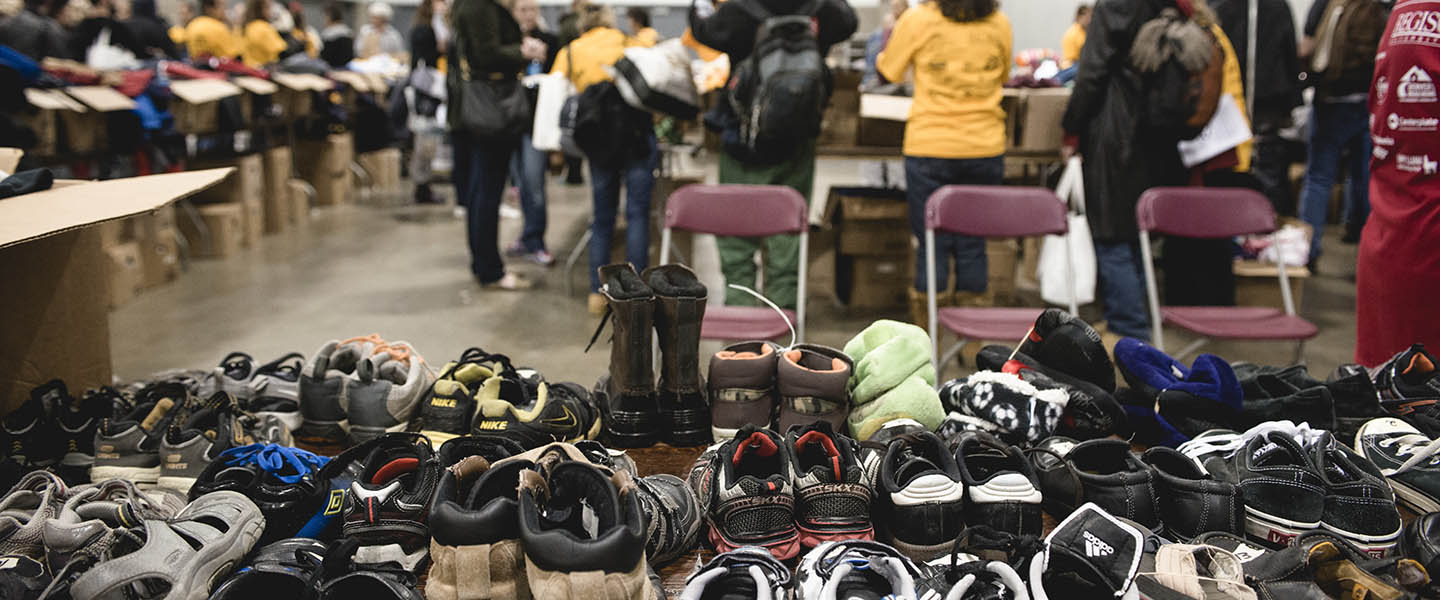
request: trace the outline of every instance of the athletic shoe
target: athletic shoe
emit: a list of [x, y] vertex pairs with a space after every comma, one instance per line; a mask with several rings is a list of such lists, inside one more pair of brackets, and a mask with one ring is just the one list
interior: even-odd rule
[[318, 445], [343, 443], [349, 441], [349, 424], [347, 410], [349, 388], [353, 385], [359, 385], [358, 367], [385, 342], [376, 333], [369, 336], [327, 342], [311, 356], [302, 373], [299, 384], [302, 426], [297, 437], [304, 442]]
[[[910, 434], [916, 434], [929, 430], [926, 426], [913, 419], [907, 418], [900, 418], [883, 423], [879, 429], [865, 442], [865, 446], [882, 450], [887, 448], [891, 441]], [[942, 439], [947, 439], [944, 435], [936, 431]], [[944, 423], [942, 423], [941, 431], [944, 429]]]
[[418, 577], [406, 567], [390, 564], [365, 563], [361, 558], [365, 548], [358, 540], [346, 538], [329, 548], [321, 564], [317, 578], [320, 582], [314, 588], [313, 597], [317, 600], [344, 600], [352, 598], [364, 598], [368, 600], [422, 600], [422, 596], [417, 589]]
[[998, 559], [986, 560], [972, 554], [959, 552], [959, 546], [951, 555], [936, 558], [921, 566], [922, 576], [917, 582], [917, 596], [922, 599], [969, 600], [1014, 600], [1027, 599], [1029, 595], [1025, 582], [1015, 568], [1006, 562]]
[[1085, 321], [1058, 308], [1048, 308], [1038, 317], [1029, 333], [1019, 346], [1019, 352], [1031, 357], [1046, 367], [1090, 383], [1112, 394], [1116, 388], [1114, 366], [1099, 334]]
[[159, 449], [161, 472], [157, 482], [158, 486], [186, 493], [208, 466], [229, 448], [257, 443], [277, 443], [289, 446], [292, 442], [288, 427], [273, 417], [257, 418], [240, 410], [232, 397], [225, 393], [220, 392], [201, 403], [192, 403], [176, 415], [165, 434]]
[[826, 541], [807, 553], [795, 571], [799, 589], [798, 600], [833, 600], [857, 598], [887, 598], [897, 600], [917, 600], [916, 585], [923, 573], [912, 560], [894, 548], [878, 542], [861, 540]]
[[1057, 518], [1063, 518], [1079, 508], [1078, 504], [1093, 503], [1115, 516], [1132, 520], [1152, 530], [1158, 530], [1161, 524], [1158, 502], [1151, 472], [1131, 450], [1127, 441], [1112, 439], [1100, 439], [1077, 442], [1072, 439], [1057, 436], [1046, 440], [1028, 453], [1041, 485], [1045, 510]]
[[847, 431], [846, 420], [850, 412], [849, 383], [854, 364], [849, 356], [837, 349], [811, 344], [800, 344], [783, 352], [778, 359], [776, 370], [777, 391], [779, 396], [778, 431], [787, 431], [796, 426], [805, 426], [820, 420], [829, 423], [833, 431]]
[[312, 581], [315, 577], [327, 552], [327, 545], [319, 541], [306, 538], [288, 538], [264, 545], [249, 558], [248, 565], [241, 568], [219, 585], [210, 597], [211, 600], [244, 600], [263, 597], [280, 598], [304, 598], [311, 590]]
[[225, 450], [203, 470], [189, 491], [190, 500], [214, 491], [227, 490], [242, 493], [259, 507], [266, 520], [265, 530], [258, 543], [265, 544], [294, 536], [313, 515], [319, 490], [316, 474], [329, 459], [300, 449], [272, 444], [252, 444]]
[[684, 480], [669, 474], [658, 474], [634, 479], [633, 471], [614, 471], [625, 473], [633, 478], [636, 484], [638, 497], [646, 523], [646, 555], [651, 566], [658, 567], [679, 558], [695, 546], [703, 520], [698, 501]]
[[1116, 517], [1093, 503], [1086, 503], [1069, 515], [1045, 538], [1044, 549], [1030, 560], [1027, 577], [1032, 598], [1043, 600], [1055, 598], [1139, 598], [1132, 590], [1145, 548], [1146, 534], [1143, 527]]
[[[1181, 600], [1189, 598], [1226, 598], [1234, 600], [1244, 598], [1273, 598], [1277, 596], [1273, 590], [1259, 592], [1248, 585], [1242, 560], [1232, 552], [1210, 545], [1170, 543], [1150, 535], [1146, 540], [1146, 548], [1142, 554], [1135, 586], [1140, 598], [1159, 600]], [[1283, 594], [1279, 597], [1325, 598], [1323, 594], [1316, 596]]]
[[250, 380], [251, 395], [241, 403], [246, 410], [260, 417], [272, 416], [280, 420], [292, 431], [298, 430], [304, 422], [299, 406], [299, 378], [305, 363], [303, 354], [292, 352], [256, 368]]
[[356, 378], [350, 381], [345, 393], [350, 439], [356, 444], [388, 433], [404, 431], [419, 409], [422, 398], [434, 383], [434, 377], [420, 355], [407, 342], [394, 342], [377, 347], [373, 353], [361, 360], [356, 369]]
[[1382, 406], [1393, 414], [1404, 416], [1419, 410], [1426, 410], [1440, 400], [1440, 378], [1435, 377], [1440, 368], [1435, 358], [1426, 351], [1424, 345], [1416, 343], [1371, 372]]
[[33, 390], [32, 395], [40, 399], [53, 421], [57, 437], [51, 440], [53, 447], [58, 447], [59, 460], [56, 466], [62, 477], [73, 483], [84, 483], [95, 460], [94, 440], [97, 426], [103, 420], [112, 416], [119, 394], [112, 389], [108, 392], [87, 393], [80, 399], [71, 396], [61, 380], [55, 379]]
[[1141, 461], [1150, 468], [1158, 500], [1163, 531], [1166, 536], [1176, 540], [1190, 540], [1203, 533], [1215, 531], [1244, 534], [1244, 504], [1237, 486], [1231, 482], [1216, 480], [1204, 471], [1194, 460], [1171, 448], [1155, 447], [1141, 455]]
[[731, 440], [711, 446], [699, 457], [688, 478], [688, 483], [695, 493], [708, 524], [707, 536], [713, 548], [721, 553], [745, 546], [761, 546], [778, 559], [785, 560], [798, 555], [800, 546], [795, 520], [795, 477], [792, 460], [783, 438], [772, 432], [748, 425], [741, 428]]
[[1399, 540], [1402, 524], [1396, 505], [1395, 495], [1382, 473], [1373, 463], [1345, 447], [1326, 432], [1311, 448], [1314, 466], [1325, 484], [1324, 509], [1321, 520], [1322, 527], [1347, 539], [1367, 554], [1377, 558], [1382, 558], [1392, 553]]
[[883, 456], [875, 484], [876, 497], [873, 520], [879, 530], [878, 539], [893, 546], [912, 559], [924, 561], [949, 552], [964, 525], [964, 486], [952, 452], [933, 433], [923, 432], [891, 441]]
[[360, 541], [360, 547], [355, 556], [355, 562], [364, 564], [397, 563], [406, 570], [417, 571], [428, 554], [429, 535], [428, 522], [429, 506], [438, 483], [440, 467], [429, 442], [422, 437], [403, 433], [384, 435], [363, 461], [364, 469], [350, 487], [344, 498], [342, 535]]
[[776, 367], [779, 350], [775, 343], [764, 341], [750, 341], [731, 345], [712, 356], [708, 371], [711, 408], [712, 433], [716, 442], [729, 441], [745, 424], [768, 429], [771, 425], [776, 406]]
[[600, 442], [592, 440], [582, 440], [574, 443], [575, 448], [579, 451], [592, 463], [609, 468], [615, 471], [624, 471], [635, 477], [639, 477], [639, 469], [634, 460], [624, 451], [605, 448]]
[[147, 387], [137, 396], [135, 406], [129, 411], [101, 421], [96, 430], [93, 444], [96, 449], [96, 460], [90, 471], [90, 480], [124, 479], [140, 484], [156, 484], [161, 474], [160, 446], [172, 420], [190, 400], [189, 390], [181, 383], [163, 383]]
[[1371, 420], [1361, 427], [1355, 438], [1354, 447], [1358, 454], [1374, 464], [1387, 478], [1400, 503], [1415, 514], [1423, 514], [1440, 511], [1440, 455], [1440, 442], [1433, 441], [1407, 422], [1396, 418], [1387, 417]]
[[534, 598], [577, 599], [595, 597], [597, 588], [605, 590], [603, 595], [641, 600], [656, 600], [657, 594], [651, 584], [643, 539], [646, 526], [634, 480], [626, 473], [617, 473], [579, 460], [560, 460], [543, 474], [534, 470], [521, 471], [519, 477], [519, 534], [525, 557], [525, 577]]
[[689, 600], [736, 598], [765, 598], [771, 600], [790, 600], [793, 584], [789, 568], [775, 559], [768, 551], [757, 547], [743, 547], [716, 556], [707, 563], [697, 565], [694, 571], [687, 579], [682, 598]]
[[37, 470], [28, 474], [0, 500], [0, 555], [20, 555], [38, 559], [44, 557], [43, 531], [45, 523], [57, 516], [69, 491], [63, 481], [53, 473]]
[[1245, 532], [1251, 539], [1276, 547], [1287, 545], [1304, 532], [1319, 529], [1326, 509], [1326, 482], [1317, 471], [1309, 455], [1294, 438], [1293, 430], [1274, 424], [1269, 428], [1255, 428], [1244, 434], [1220, 431], [1203, 433], [1180, 447], [1180, 451], [1200, 463], [1207, 472], [1219, 480], [1234, 483], [1240, 491], [1245, 508]]
[[949, 413], [946, 421], [957, 420], [963, 427], [992, 433], [1008, 443], [1028, 446], [1039, 442], [1055, 433], [1061, 424], [1068, 396], [1062, 389], [1041, 390], [1014, 374], [980, 370], [967, 378], [948, 381], [939, 388], [939, 395], [943, 406]]
[[29, 398], [0, 421], [7, 447], [6, 452], [9, 458], [27, 470], [52, 466], [60, 462], [63, 455], [63, 446], [58, 445], [59, 433], [55, 423], [49, 416], [45, 396], [47, 388], [43, 386], [31, 391]]
[[[1406, 525], [1401, 540], [1401, 554], [1419, 563], [1428, 573], [1440, 573], [1440, 513], [1427, 513], [1416, 518]], [[1431, 592], [1437, 591], [1436, 584], [1432, 577]]]
[[784, 440], [794, 461], [796, 509], [795, 513], [802, 546], [809, 548], [824, 542], [852, 539], [874, 539], [874, 529], [869, 518], [873, 494], [872, 483], [880, 458], [873, 453], [867, 454], [867, 460], [862, 464], [858, 444], [851, 438], [835, 433], [829, 422], [821, 420], [805, 426], [792, 427]]
[[966, 491], [964, 519], [967, 523], [987, 525], [995, 529], [1019, 535], [1039, 536], [1043, 530], [1042, 499], [1039, 481], [1032, 467], [1018, 448], [1004, 443], [989, 433], [975, 431], [961, 434], [956, 442], [955, 461]]
[[52, 581], [52, 577], [41, 562], [28, 557], [16, 555], [0, 556], [0, 596], [9, 600], [40, 600], [43, 593]]
[[[431, 565], [426, 585], [427, 595], [433, 598], [472, 598], [485, 597], [505, 600], [530, 597], [519, 536], [517, 485], [520, 471], [533, 468], [533, 454], [518, 456], [524, 449], [504, 437], [466, 437], [455, 438], [441, 446], [438, 456], [442, 469], [429, 515], [432, 540], [430, 545]], [[483, 573], [478, 581], [471, 573]]]
[[418, 431], [431, 440], [432, 444], [441, 444], [452, 438], [470, 433], [476, 410], [476, 393], [487, 379], [505, 370], [511, 369], [509, 359], [501, 355], [491, 355], [478, 348], [468, 348], [459, 360], [447, 364], [423, 398], [417, 419], [413, 421], [411, 429]]
[[533, 386], [511, 371], [488, 378], [476, 393], [477, 411], [472, 430], [475, 435], [501, 435], [515, 440], [527, 449], [539, 447], [554, 442], [573, 442], [597, 437], [602, 429], [599, 414], [588, 392], [578, 385], [566, 383], [550, 384], [539, 382]]

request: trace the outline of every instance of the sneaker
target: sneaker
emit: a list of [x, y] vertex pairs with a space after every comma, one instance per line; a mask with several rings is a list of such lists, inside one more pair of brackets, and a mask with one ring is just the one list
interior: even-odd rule
[[1061, 423], [1056, 430], [1056, 434], [1079, 439], [1093, 439], [1118, 435], [1126, 438], [1129, 434], [1129, 423], [1124, 409], [1112, 393], [1091, 382], [1050, 367], [1020, 351], [1014, 351], [1004, 345], [990, 345], [982, 348], [976, 357], [976, 366], [980, 371], [1013, 372], [1021, 379], [1039, 390], [1060, 389], [1068, 395]]
[[112, 416], [117, 406], [124, 407], [124, 400], [116, 390], [109, 388], [86, 392], [80, 399], [73, 398], [60, 380], [55, 380], [36, 390], [43, 390], [42, 399], [47, 402], [58, 433], [56, 441], [63, 453], [58, 465], [60, 474], [69, 481], [75, 483], [85, 483], [95, 460], [95, 441], [97, 428], [102, 421]]
[[776, 367], [779, 350], [775, 344], [765, 341], [751, 341], [731, 345], [712, 356], [708, 370], [711, 407], [712, 433], [716, 442], [722, 442], [733, 438], [740, 428], [750, 425], [760, 428], [770, 428], [776, 405]]
[[376, 333], [369, 336], [327, 342], [313, 354], [302, 373], [299, 385], [302, 426], [297, 437], [302, 441], [313, 445], [340, 444], [349, 441], [349, 424], [347, 410], [349, 387], [358, 384], [358, 367], [384, 342]]
[[1151, 470], [1159, 504], [1163, 533], [1172, 539], [1189, 540], [1205, 532], [1227, 532], [1244, 535], [1244, 504], [1237, 486], [1231, 482], [1217, 480], [1209, 475], [1194, 460], [1171, 448], [1157, 447], [1147, 450], [1140, 458]]
[[210, 600], [243, 600], [262, 597], [281, 598], [304, 598], [308, 592], [327, 552], [327, 545], [319, 541], [306, 538], [288, 538], [269, 543], [260, 542], [261, 547], [249, 558], [246, 565], [227, 578], [210, 596]]
[[916, 585], [923, 575], [917, 565], [895, 548], [874, 541], [848, 540], [826, 542], [807, 553], [796, 569], [799, 588], [798, 600], [831, 600], [855, 598], [892, 598], [896, 600], [917, 600]]
[[135, 406], [126, 413], [102, 420], [96, 429], [93, 445], [96, 450], [96, 459], [90, 471], [90, 480], [124, 479], [140, 484], [156, 484], [161, 474], [160, 446], [173, 418], [190, 399], [189, 389], [178, 383], [167, 383], [149, 386], [137, 396]]
[[345, 394], [349, 433], [352, 442], [359, 443], [388, 433], [404, 431], [419, 409], [422, 397], [432, 387], [434, 377], [420, 355], [407, 342], [394, 342], [376, 348], [374, 352], [360, 361], [356, 369], [356, 378], [350, 382]]
[[1017, 350], [1050, 369], [1090, 383], [1107, 392], [1113, 393], [1116, 389], [1115, 368], [1099, 334], [1085, 321], [1058, 308], [1048, 308], [1038, 317], [1026, 338], [1021, 343]]
[[594, 597], [597, 589], [604, 589], [606, 595], [643, 600], [654, 600], [658, 597], [651, 584], [643, 540], [646, 526], [635, 481], [628, 474], [615, 472], [581, 461], [563, 460], [550, 467], [544, 475], [534, 470], [521, 470], [519, 478], [519, 534], [524, 555], [526, 579], [534, 598], [577, 599]]
[[828, 422], [834, 431], [846, 431], [846, 419], [850, 412], [849, 382], [854, 362], [841, 350], [810, 344], [799, 344], [780, 354], [776, 369], [776, 386], [779, 397], [779, 430], [788, 431], [793, 427], [806, 425], [818, 421]]
[[44, 386], [32, 390], [29, 398], [0, 421], [0, 426], [7, 444], [6, 452], [9, 458], [27, 470], [53, 466], [61, 461], [64, 448], [56, 443], [59, 438], [58, 428], [47, 412], [47, 403], [44, 397], [48, 389]]
[[507, 600], [530, 597], [519, 533], [519, 510], [517, 487], [520, 472], [533, 467], [532, 454], [520, 456], [521, 447], [503, 438], [460, 437], [444, 444], [439, 451], [439, 461], [443, 467], [436, 489], [430, 514], [431, 564], [426, 585], [427, 595], [433, 598], [473, 598], [484, 597]]
[[1378, 467], [1388, 480], [1400, 503], [1412, 512], [1422, 515], [1440, 510], [1440, 454], [1440, 445], [1403, 420], [1389, 417], [1371, 420], [1362, 426], [1355, 438], [1354, 447], [1358, 454]]
[[960, 553], [958, 548], [948, 556], [939, 557], [921, 565], [922, 576], [917, 582], [917, 597], [952, 600], [1016, 600], [1028, 598], [1028, 591], [1024, 581], [1014, 567], [1002, 560], [986, 560], [972, 554]]
[[711, 446], [698, 458], [687, 480], [694, 491], [709, 526], [707, 536], [713, 548], [721, 554], [744, 546], [760, 546], [782, 561], [799, 554], [799, 535], [795, 521], [795, 477], [792, 460], [783, 438], [773, 432], [748, 425], [741, 428], [731, 440]]
[[260, 417], [270, 416], [279, 419], [292, 431], [298, 430], [304, 422], [299, 406], [299, 378], [305, 364], [303, 354], [292, 352], [270, 362], [256, 367], [249, 381], [249, 394], [241, 400], [242, 408]]
[[539, 447], [554, 442], [571, 442], [598, 437], [601, 427], [598, 411], [590, 398], [590, 394], [577, 385], [562, 383], [550, 385], [540, 381], [533, 386], [514, 374], [500, 374], [486, 380], [476, 394], [477, 412], [472, 429], [476, 435], [502, 435], [518, 442], [527, 449]]
[[940, 387], [939, 394], [943, 406], [951, 414], [946, 418], [958, 420], [968, 428], [991, 432], [1007, 443], [1027, 446], [1037, 443], [1054, 434], [1061, 424], [1068, 396], [1062, 389], [1041, 390], [1014, 374], [980, 370], [967, 378], [948, 381]]
[[592, 440], [584, 440], [574, 443], [575, 448], [581, 452], [590, 462], [617, 471], [625, 471], [636, 477], [639, 477], [639, 468], [633, 459], [624, 451], [605, 448], [600, 442]]
[[1052, 598], [1138, 598], [1132, 588], [1138, 574], [1146, 538], [1143, 527], [1116, 517], [1093, 503], [1086, 503], [1069, 515], [1045, 538], [1044, 549], [1030, 560], [1027, 576], [1032, 599], [1045, 600]]
[[985, 524], [998, 530], [1019, 535], [1039, 536], [1043, 530], [1042, 499], [1039, 481], [1032, 467], [1018, 448], [1004, 443], [992, 435], [982, 432], [968, 432], [959, 436], [955, 448], [955, 462], [966, 491], [964, 518], [966, 523]]
[[858, 444], [851, 438], [835, 433], [829, 422], [821, 420], [805, 426], [792, 427], [784, 440], [792, 456], [795, 475], [796, 521], [802, 547], [811, 548], [824, 542], [854, 539], [874, 539], [874, 529], [870, 519], [873, 490], [870, 483], [878, 467], [879, 457], [873, 453], [866, 454], [867, 461], [862, 464]]
[[[1406, 525], [1401, 540], [1401, 554], [1419, 563], [1429, 573], [1440, 573], [1440, 513], [1426, 513], [1416, 518]], [[1431, 591], [1439, 591], [1432, 584]]]
[[[1326, 482], [1317, 471], [1309, 455], [1286, 429], [1256, 429], [1243, 434], [1221, 431], [1203, 433], [1180, 447], [1179, 451], [1199, 462], [1207, 472], [1219, 480], [1235, 484], [1240, 491], [1245, 509], [1245, 532], [1251, 539], [1275, 547], [1286, 546], [1304, 532], [1319, 529], [1326, 509]], [[1237, 447], [1228, 451], [1223, 448], [1237, 443]]]
[[202, 471], [189, 491], [191, 501], [209, 492], [228, 490], [243, 494], [257, 505], [265, 518], [265, 529], [258, 543], [262, 545], [295, 536], [313, 514], [319, 490], [316, 474], [329, 459], [300, 449], [272, 444], [252, 444], [226, 449]]
[[412, 434], [386, 434], [363, 461], [364, 469], [350, 487], [344, 498], [342, 534], [361, 543], [355, 555], [355, 562], [365, 564], [397, 563], [406, 570], [417, 571], [427, 556], [430, 537], [428, 526], [429, 507], [438, 482], [440, 468], [430, 444], [425, 438]]
[[949, 552], [964, 525], [964, 486], [952, 453], [937, 436], [928, 432], [893, 440], [883, 455], [876, 481], [876, 498], [873, 519], [879, 529], [878, 539], [893, 546], [912, 559], [924, 561]]
[[1440, 378], [1436, 377], [1440, 364], [1425, 349], [1424, 345], [1416, 343], [1371, 372], [1376, 389], [1379, 393], [1382, 406], [1391, 413], [1402, 416], [1431, 407], [1440, 399]]
[[766, 549], [755, 547], [743, 547], [716, 556], [703, 566], [698, 563], [693, 573], [687, 578], [682, 598], [687, 599], [764, 598], [771, 600], [789, 600], [793, 589], [790, 569], [778, 561]]
[[1401, 535], [1402, 524], [1396, 505], [1395, 495], [1382, 473], [1373, 463], [1342, 445], [1327, 432], [1311, 447], [1313, 464], [1325, 485], [1324, 509], [1321, 520], [1321, 527], [1345, 538], [1365, 553], [1376, 558], [1383, 558], [1393, 553]]
[[441, 444], [455, 437], [469, 434], [476, 411], [475, 394], [486, 380], [502, 371], [510, 368], [509, 359], [501, 355], [491, 355], [478, 348], [470, 348], [463, 353], [459, 361], [448, 363], [427, 392], [422, 400], [418, 418], [412, 422], [412, 428], [424, 435], [434, 444]]
[[69, 490], [59, 477], [50, 472], [36, 470], [28, 474], [0, 500], [0, 555], [20, 555], [38, 559], [44, 557], [45, 549], [43, 538], [44, 525], [59, 514]]
[[321, 563], [317, 577], [320, 581], [313, 589], [313, 597], [317, 600], [345, 600], [351, 598], [365, 598], [369, 600], [424, 600], [417, 588], [418, 578], [407, 568], [393, 564], [377, 564], [364, 562], [361, 558], [365, 548], [358, 540], [347, 538], [329, 548]]
[[224, 451], [234, 447], [257, 443], [271, 443], [290, 444], [289, 430], [277, 418], [258, 419], [241, 411], [232, 397], [225, 393], [220, 392], [201, 403], [193, 403], [188, 407], [182, 407], [165, 433], [159, 450], [161, 470], [157, 486], [187, 493], [198, 477]]
[[[893, 440], [909, 434], [916, 434], [929, 430], [925, 425], [913, 419], [907, 418], [898, 418], [886, 422], [866, 441], [866, 445], [881, 449], [888, 448], [889, 443]], [[939, 436], [945, 439], [944, 435], [937, 432]], [[942, 422], [942, 431], [944, 426]]]
[[669, 474], [658, 474], [636, 478], [633, 471], [616, 470], [617, 474], [623, 472], [634, 478], [641, 507], [646, 520], [646, 554], [649, 564], [654, 567], [662, 566], [679, 558], [694, 547], [698, 539], [703, 518], [700, 512], [699, 502], [684, 480]]
[[1158, 502], [1151, 472], [1131, 450], [1127, 442], [1115, 439], [1098, 439], [1080, 442], [1059, 435], [1044, 441], [1028, 454], [1041, 484], [1045, 510], [1057, 518], [1064, 518], [1079, 508], [1078, 504], [1093, 503], [1113, 515], [1134, 521], [1151, 530], [1158, 530], [1161, 524]]

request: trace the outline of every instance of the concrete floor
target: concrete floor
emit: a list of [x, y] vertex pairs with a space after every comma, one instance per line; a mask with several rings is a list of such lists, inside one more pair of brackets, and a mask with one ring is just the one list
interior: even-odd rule
[[[521, 293], [482, 291], [470, 276], [463, 223], [449, 207], [350, 206], [315, 210], [306, 228], [265, 237], [262, 243], [227, 259], [194, 261], [177, 282], [145, 292], [111, 314], [112, 348], [116, 376], [127, 380], [170, 368], [211, 368], [230, 351], [245, 351], [264, 361], [294, 350], [309, 356], [326, 341], [378, 332], [388, 339], [409, 341], [436, 369], [472, 345], [511, 356], [517, 364], [536, 367], [550, 379], [591, 385], [607, 369], [608, 349], [602, 341], [588, 353], [582, 352], [598, 321], [584, 310], [584, 258], [574, 274], [575, 295], [566, 295], [564, 270], [512, 261], [513, 268], [537, 281], [537, 289]], [[1319, 378], [1351, 358], [1354, 341], [1354, 246], [1340, 245], [1333, 234], [1327, 238], [1321, 274], [1306, 281], [1302, 314], [1320, 326], [1321, 335], [1306, 345], [1304, 357]], [[562, 260], [586, 227], [589, 210], [588, 187], [568, 187], [551, 180], [548, 245]], [[855, 314], [818, 300], [810, 304], [809, 341], [838, 347], [876, 317], [904, 318], [904, 312]], [[1288, 365], [1293, 345], [1259, 343], [1214, 343], [1205, 349], [1228, 359]], [[817, 191], [836, 183], [858, 184], [854, 161], [825, 161], [819, 167]], [[692, 263], [715, 291], [720, 283], [712, 247], [700, 242]], [[518, 236], [521, 220], [514, 216], [501, 222], [502, 246]], [[1189, 340], [1170, 332], [1166, 344], [1174, 351]], [[718, 343], [702, 346], [702, 357], [720, 348]], [[950, 366], [946, 375], [960, 375], [963, 369]]]

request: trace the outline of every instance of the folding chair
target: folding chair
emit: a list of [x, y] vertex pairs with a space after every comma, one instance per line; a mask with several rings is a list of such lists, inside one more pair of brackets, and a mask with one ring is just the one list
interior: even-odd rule
[[[924, 237], [929, 331], [932, 341], [932, 358], [939, 382], [942, 365], [948, 364], [968, 340], [1002, 340], [1013, 343], [1025, 336], [1043, 308], [996, 308], [962, 307], [937, 309], [936, 286], [935, 232], [990, 238], [1065, 234], [1068, 230], [1065, 204], [1049, 189], [1036, 187], [970, 186], [950, 185], [941, 188], [931, 195], [926, 204]], [[941, 325], [960, 338], [941, 358], [939, 354]], [[1073, 293], [1069, 310], [1074, 314], [1077, 310]], [[1070, 277], [1072, 288], [1074, 284], [1072, 262]], [[1067, 261], [1070, 253], [1066, 243]]]
[[1200, 348], [1211, 339], [1229, 339], [1259, 341], [1296, 341], [1296, 362], [1301, 358], [1304, 341], [1318, 334], [1318, 327], [1296, 315], [1285, 263], [1278, 264], [1278, 278], [1284, 309], [1260, 307], [1160, 306], [1150, 244], [1150, 232], [1190, 238], [1221, 238], [1273, 232], [1277, 223], [1273, 207], [1264, 196], [1254, 190], [1235, 188], [1153, 188], [1141, 195], [1137, 208], [1140, 243], [1155, 347], [1164, 350], [1163, 325], [1167, 323], [1203, 336], [1175, 355], [1178, 360]]
[[701, 333], [703, 339], [728, 340], [766, 340], [778, 338], [790, 332], [785, 317], [795, 324], [797, 343], [804, 340], [807, 289], [808, 241], [808, 210], [802, 195], [794, 189], [782, 186], [742, 185], [689, 185], [677, 190], [668, 198], [662, 235], [660, 264], [669, 263], [672, 229], [723, 236], [760, 237], [782, 234], [799, 234], [799, 249], [797, 311], [784, 310], [785, 318], [769, 307], [712, 306], [706, 310]]

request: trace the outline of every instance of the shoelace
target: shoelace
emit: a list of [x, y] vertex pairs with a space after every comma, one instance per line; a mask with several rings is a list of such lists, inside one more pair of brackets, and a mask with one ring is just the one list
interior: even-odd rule
[[1430, 467], [1440, 463], [1440, 439], [1432, 440], [1421, 434], [1408, 434], [1406, 435], [1382, 440], [1377, 444], [1383, 448], [1398, 446], [1395, 451], [1398, 456], [1411, 456], [1407, 460], [1394, 470], [1390, 475], [1401, 473], [1419, 467], [1427, 462]]
[[[298, 483], [313, 471], [318, 471], [329, 459], [318, 456], [308, 451], [276, 444], [251, 444], [244, 446], [230, 448], [222, 452], [219, 458], [226, 460], [226, 466], [236, 466], [252, 462], [284, 483]], [[281, 474], [287, 463], [295, 470], [294, 474]]]
[[1309, 448], [1322, 439], [1324, 431], [1311, 428], [1308, 423], [1295, 424], [1289, 420], [1261, 423], [1242, 433], [1215, 434], [1194, 439], [1180, 446], [1176, 449], [1198, 463], [1201, 457], [1215, 453], [1221, 453], [1223, 457], [1228, 458], [1246, 445], [1250, 440], [1271, 432], [1279, 432], [1290, 436], [1303, 448]]

